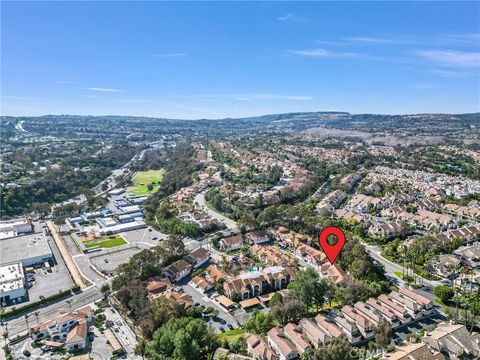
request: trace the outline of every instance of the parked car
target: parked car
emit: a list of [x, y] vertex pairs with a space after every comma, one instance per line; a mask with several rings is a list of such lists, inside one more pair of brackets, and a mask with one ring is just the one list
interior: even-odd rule
[[234, 328], [232, 324], [227, 324], [227, 327], [231, 330], [235, 329]]
[[219, 328], [220, 332], [223, 332], [221, 333], [225, 332], [225, 329], [223, 327], [221, 327]]

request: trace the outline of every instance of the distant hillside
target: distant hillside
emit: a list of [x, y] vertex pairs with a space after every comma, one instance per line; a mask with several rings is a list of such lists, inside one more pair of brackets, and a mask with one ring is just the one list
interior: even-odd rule
[[90, 116], [68, 115], [48, 115], [37, 117], [1, 117], [2, 136], [12, 136], [19, 135], [19, 131], [14, 127], [22, 120], [22, 128], [26, 131], [23, 135], [74, 137], [109, 138], [114, 137], [142, 139], [147, 140], [156, 139], [162, 135], [194, 137], [202, 136], [217, 137], [253, 132], [257, 133], [298, 133], [313, 128], [319, 127], [346, 130], [354, 130], [377, 133], [414, 134], [457, 136], [464, 134], [471, 136], [476, 136], [480, 130], [480, 113], [460, 114], [419, 114], [397, 115], [369, 114], [351, 114], [347, 112], [303, 112], [280, 114], [272, 114], [253, 117], [212, 120], [208, 119], [190, 120], [127, 116]]

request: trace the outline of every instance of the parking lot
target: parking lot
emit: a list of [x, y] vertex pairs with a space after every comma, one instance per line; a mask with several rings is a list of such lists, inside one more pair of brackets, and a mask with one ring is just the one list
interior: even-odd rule
[[137, 247], [129, 247], [118, 251], [105, 252], [105, 253], [90, 256], [90, 260], [95, 268], [104, 273], [106, 273], [111, 276], [116, 274], [116, 270], [119, 265], [127, 262], [132, 256], [141, 251], [141, 248]]
[[40, 300], [40, 296], [47, 297], [62, 291], [70, 289], [74, 286], [73, 281], [67, 268], [53, 240], [49, 238], [48, 241], [51, 249], [54, 255], [55, 260], [54, 264], [50, 268], [50, 272], [45, 268], [36, 269], [32, 272], [26, 273], [25, 275], [29, 281], [31, 287], [27, 289], [28, 301], [22, 302], [21, 305], [25, 305], [32, 302], [36, 302]]
[[398, 344], [401, 340], [406, 340], [407, 336], [412, 333], [418, 335], [421, 329], [430, 330], [434, 328], [438, 323], [444, 321], [448, 320], [441, 314], [438, 313], [430, 317], [423, 319], [414, 323], [402, 326], [394, 330], [393, 329], [393, 333], [392, 340]]
[[241, 324], [243, 319], [237, 317], [235, 312], [233, 315], [226, 310], [216, 302], [203, 293], [198, 290], [188, 283], [181, 286], [184, 292], [192, 297], [194, 304], [198, 304], [206, 308], [210, 306], [218, 310], [219, 314], [216, 319], [209, 319], [208, 324], [212, 326], [217, 329], [220, 333], [222, 329], [225, 331], [229, 330], [229, 324], [233, 328], [237, 328]]
[[168, 235], [162, 233], [150, 227], [146, 227], [148, 228], [139, 229], [121, 233], [120, 235], [130, 243], [135, 243], [137, 242], [146, 243], [152, 246], [159, 245], [160, 242], [168, 237]]

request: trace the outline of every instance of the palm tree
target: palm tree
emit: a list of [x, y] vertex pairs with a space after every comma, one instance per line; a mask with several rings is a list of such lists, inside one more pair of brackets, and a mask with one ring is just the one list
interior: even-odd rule
[[37, 324], [39, 323], [39, 319], [38, 321], [39, 315], [39, 311], [36, 311], [33, 313], [36, 318]]
[[26, 322], [27, 330], [30, 331], [28, 319], [30, 315], [31, 314], [25, 314], [24, 317]]
[[69, 307], [69, 311], [71, 312], [71, 300], [67, 300], [66, 303], [67, 303]]

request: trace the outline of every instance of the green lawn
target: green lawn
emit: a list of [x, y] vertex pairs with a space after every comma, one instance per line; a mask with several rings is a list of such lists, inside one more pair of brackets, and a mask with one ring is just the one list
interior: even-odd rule
[[137, 172], [133, 178], [133, 181], [134, 185], [146, 184], [154, 182], [158, 182], [162, 180], [165, 172], [164, 168], [159, 170], [151, 170], [147, 171]]
[[225, 339], [229, 344], [233, 344], [237, 342], [239, 338], [243, 336], [245, 338], [246, 338], [250, 335], [246, 330], [241, 328], [237, 328], [237, 329], [230, 330], [225, 332], [218, 335], [219, 339]]
[[126, 244], [126, 241], [122, 238], [118, 237], [112, 238], [105, 237], [100, 240], [89, 241], [89, 242], [84, 243], [85, 247], [89, 248], [97, 246], [105, 248], [110, 248], [125, 244]]
[[133, 193], [135, 195], [146, 195], [151, 193], [155, 193], [159, 188], [159, 186], [158, 185], [154, 185], [153, 190], [150, 192], [148, 189], [147, 185], [139, 185], [129, 188], [129, 193]]
[[137, 172], [132, 180], [134, 185], [128, 189], [128, 193], [132, 193], [135, 195], [147, 195], [151, 193], [155, 193], [159, 187], [158, 185], [154, 185], [152, 192], [148, 191], [147, 184], [155, 182], [156, 184], [162, 181], [165, 172], [164, 168], [159, 170], [153, 170]]

